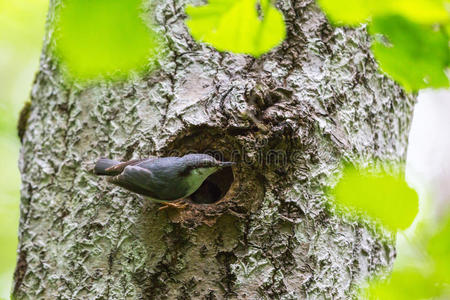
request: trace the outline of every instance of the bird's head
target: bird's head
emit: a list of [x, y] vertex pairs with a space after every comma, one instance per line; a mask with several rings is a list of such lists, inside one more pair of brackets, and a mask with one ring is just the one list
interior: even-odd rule
[[222, 162], [217, 160], [213, 157], [209, 155], [205, 154], [189, 154], [182, 157], [183, 163], [185, 166], [185, 168], [182, 175], [196, 175], [200, 177], [204, 177], [205, 178], [217, 171], [223, 168], [232, 166], [235, 162]]

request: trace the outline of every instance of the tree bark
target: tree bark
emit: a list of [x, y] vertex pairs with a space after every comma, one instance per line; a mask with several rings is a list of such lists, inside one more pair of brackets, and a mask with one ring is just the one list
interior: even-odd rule
[[[156, 71], [121, 83], [104, 83], [81, 87], [65, 81], [52, 54], [52, 25], [48, 26], [40, 67], [34, 86], [23, 138], [20, 161], [22, 185], [18, 257], [13, 294], [18, 299], [347, 299], [355, 296], [356, 288], [362, 280], [391, 265], [395, 256], [394, 237], [369, 222], [353, 222], [333, 214], [324, 191], [337, 181], [340, 160], [383, 160], [404, 161], [414, 99], [379, 71], [370, 51], [370, 41], [365, 28], [332, 28], [313, 0], [278, 0], [277, 6], [284, 14], [289, 34], [281, 46], [260, 58], [218, 52], [192, 40], [185, 25], [184, 7], [189, 1], [160, 0], [147, 5], [146, 18], [154, 20], [166, 39], [167, 50]], [[109, 184], [92, 173], [93, 164], [99, 156], [125, 160], [153, 155], [165, 156], [211, 151], [239, 164], [209, 180], [193, 198], [193, 202], [216, 202], [212, 204], [193, 203], [183, 210], [170, 209], [159, 211], [157, 205], [147, 203], [144, 198]], [[54, 19], [59, 0], [50, 1], [49, 24]]]

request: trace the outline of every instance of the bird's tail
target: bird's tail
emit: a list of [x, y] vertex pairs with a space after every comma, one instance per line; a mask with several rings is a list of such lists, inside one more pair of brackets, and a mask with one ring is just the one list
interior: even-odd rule
[[94, 169], [94, 173], [97, 175], [107, 175], [112, 176], [120, 174], [121, 171], [113, 170], [107, 170], [110, 168], [119, 164], [120, 164], [120, 162], [113, 160], [105, 158], [100, 158], [96, 163]]

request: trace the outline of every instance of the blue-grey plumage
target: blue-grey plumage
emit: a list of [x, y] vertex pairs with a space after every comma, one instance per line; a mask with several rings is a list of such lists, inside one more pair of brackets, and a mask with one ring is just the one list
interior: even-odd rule
[[190, 196], [198, 189], [207, 177], [225, 167], [229, 167], [235, 163], [231, 162], [222, 162], [217, 160], [211, 156], [206, 154], [189, 154], [182, 157], [151, 158], [140, 160], [133, 160], [125, 162], [120, 162], [104, 158], [99, 159], [96, 164], [94, 170], [95, 174], [109, 176], [108, 181], [131, 191], [148, 197], [155, 201], [162, 202], [177, 200]]

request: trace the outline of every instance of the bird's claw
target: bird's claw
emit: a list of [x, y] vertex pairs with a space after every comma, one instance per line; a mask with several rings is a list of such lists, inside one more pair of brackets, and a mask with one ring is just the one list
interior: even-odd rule
[[179, 201], [177, 202], [163, 202], [164, 205], [159, 208], [160, 211], [168, 208], [171, 207], [178, 209], [184, 209], [188, 204], [184, 202]]

